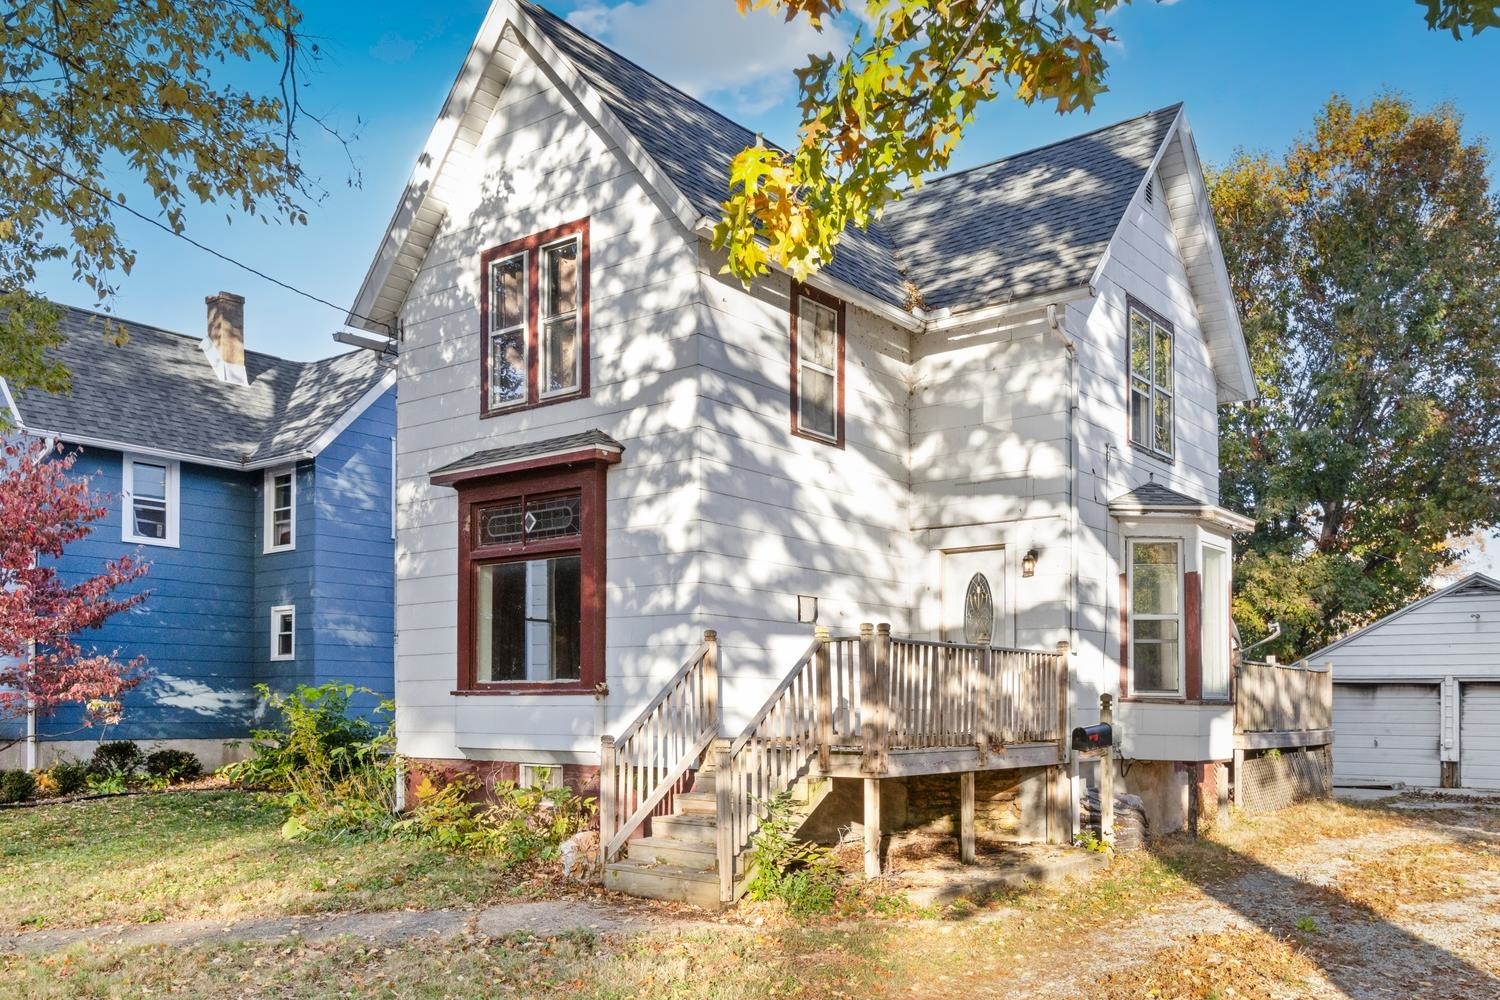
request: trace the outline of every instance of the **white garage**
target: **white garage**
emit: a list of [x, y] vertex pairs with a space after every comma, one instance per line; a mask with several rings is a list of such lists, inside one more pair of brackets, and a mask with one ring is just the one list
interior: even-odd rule
[[1441, 778], [1440, 743], [1440, 687], [1436, 685], [1382, 684], [1334, 684], [1333, 704], [1335, 735], [1333, 762], [1335, 786], [1386, 786], [1398, 782], [1413, 786], [1438, 786]]
[[1311, 663], [1333, 665], [1334, 785], [1373, 787], [1462, 787], [1500, 791], [1500, 581], [1475, 573], [1309, 656]]
[[1461, 686], [1460, 769], [1460, 785], [1467, 788], [1500, 790], [1500, 683], [1469, 683]]

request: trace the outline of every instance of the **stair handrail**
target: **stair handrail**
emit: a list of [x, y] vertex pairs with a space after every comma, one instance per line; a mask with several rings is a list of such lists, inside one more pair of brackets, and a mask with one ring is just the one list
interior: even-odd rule
[[819, 688], [826, 689], [829, 629], [818, 627], [815, 638], [734, 741], [716, 755], [717, 854], [722, 902], [733, 902], [739, 859], [757, 828], [761, 812], [781, 793], [788, 792], [819, 753], [827, 712], [820, 707]]
[[[668, 796], [689, 769], [700, 762], [720, 731], [720, 681], [716, 630], [705, 630], [703, 641], [619, 736], [603, 735], [601, 742], [600, 792], [600, 848], [603, 864], [615, 860], [630, 836]], [[628, 808], [628, 813], [622, 822], [618, 815]]]

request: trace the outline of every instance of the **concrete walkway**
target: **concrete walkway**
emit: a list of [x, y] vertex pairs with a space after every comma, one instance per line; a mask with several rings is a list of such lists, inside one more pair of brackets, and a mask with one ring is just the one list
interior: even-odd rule
[[502, 937], [523, 932], [543, 937], [586, 931], [602, 935], [644, 932], [661, 929], [677, 931], [723, 926], [712, 922], [651, 913], [620, 906], [600, 906], [575, 899], [501, 904], [479, 910], [402, 911], [281, 917], [228, 922], [204, 920], [130, 925], [101, 925], [87, 928], [46, 930], [0, 937], [0, 954], [48, 952], [91, 941], [131, 947], [238, 942], [273, 942], [293, 938], [311, 942], [347, 936], [385, 945], [420, 938], [443, 939], [470, 932], [484, 937]]

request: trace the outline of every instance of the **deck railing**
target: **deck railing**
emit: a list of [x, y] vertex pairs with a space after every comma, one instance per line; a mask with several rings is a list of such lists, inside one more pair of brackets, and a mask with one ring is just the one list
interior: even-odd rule
[[1245, 662], [1239, 666], [1237, 675], [1236, 720], [1238, 732], [1271, 732], [1321, 731], [1332, 729], [1332, 671], [1327, 666], [1315, 667], [1309, 665]]
[[615, 860], [629, 837], [655, 812], [671, 808], [671, 797], [692, 769], [697, 769], [720, 730], [720, 683], [716, 632], [707, 630], [701, 645], [690, 655], [682, 667], [618, 738], [607, 736], [602, 739], [600, 779], [600, 843], [604, 864]]

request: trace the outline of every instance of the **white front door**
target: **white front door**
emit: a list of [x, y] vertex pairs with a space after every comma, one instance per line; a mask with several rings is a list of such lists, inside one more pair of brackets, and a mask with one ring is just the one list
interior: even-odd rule
[[943, 553], [941, 637], [944, 641], [1005, 646], [1010, 644], [1005, 595], [1005, 548], [994, 548]]

